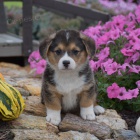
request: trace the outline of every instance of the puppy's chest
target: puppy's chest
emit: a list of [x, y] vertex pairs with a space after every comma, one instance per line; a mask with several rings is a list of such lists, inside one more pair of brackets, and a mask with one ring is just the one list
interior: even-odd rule
[[56, 85], [56, 89], [57, 89], [59, 93], [63, 95], [62, 102], [63, 108], [64, 110], [68, 110], [74, 108], [77, 104], [77, 94], [79, 94], [82, 90], [85, 83], [84, 80], [84, 76], [80, 76], [80, 78], [77, 73], [72, 73], [66, 74], [68, 73], [59, 74], [57, 73], [54, 78], [55, 78]]
[[83, 86], [84, 86], [85, 82], [84, 81], [84, 76], [80, 76], [79, 78], [78, 74], [71, 73], [69, 74], [65, 73], [61, 74], [58, 73], [57, 75], [56, 73], [54, 78], [56, 83], [56, 87], [59, 92], [64, 95], [65, 94], [72, 94], [76, 93], [77, 94], [81, 91]]

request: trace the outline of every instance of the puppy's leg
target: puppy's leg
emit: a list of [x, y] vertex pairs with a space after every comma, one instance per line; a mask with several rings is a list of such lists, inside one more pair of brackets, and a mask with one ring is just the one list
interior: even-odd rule
[[51, 123], [55, 125], [59, 125], [59, 124], [61, 121], [61, 104], [60, 99], [56, 96], [54, 96], [50, 99], [52, 100], [46, 100], [45, 103], [46, 107], [47, 111], [46, 109], [47, 113], [46, 120]]
[[95, 120], [95, 114], [93, 110], [93, 97], [89, 97], [88, 94], [89, 93], [84, 92], [86, 93], [82, 93], [81, 95], [80, 102], [80, 114], [83, 119], [88, 120]]
[[99, 115], [97, 114], [103, 114], [105, 111], [106, 110], [95, 102], [94, 105], [94, 110], [95, 114]]

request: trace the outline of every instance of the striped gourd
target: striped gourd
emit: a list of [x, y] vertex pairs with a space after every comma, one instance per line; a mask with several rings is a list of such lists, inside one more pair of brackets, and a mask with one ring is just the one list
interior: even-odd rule
[[1, 77], [0, 79], [0, 119], [4, 120], [5, 121], [14, 119], [19, 117], [19, 116], [22, 112], [25, 106], [24, 101], [20, 93], [20, 92], [10, 85], [5, 82], [1, 80]]
[[0, 79], [4, 81], [5, 81], [3, 76], [0, 72]]

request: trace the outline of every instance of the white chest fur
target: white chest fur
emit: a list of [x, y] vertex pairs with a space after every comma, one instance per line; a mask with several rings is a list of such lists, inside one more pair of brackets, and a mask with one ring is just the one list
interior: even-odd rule
[[64, 110], [68, 110], [74, 108], [76, 106], [77, 100], [77, 94], [79, 94], [82, 90], [84, 83], [84, 76], [79, 77], [77, 72], [67, 71], [69, 72], [56, 72], [55, 75], [55, 82], [57, 83], [56, 87], [59, 93], [63, 95], [62, 102], [63, 108]]

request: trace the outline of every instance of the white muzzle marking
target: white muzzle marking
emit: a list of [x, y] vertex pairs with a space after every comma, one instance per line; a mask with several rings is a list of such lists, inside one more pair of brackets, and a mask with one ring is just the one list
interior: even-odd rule
[[[67, 69], [72, 70], [76, 68], [76, 64], [74, 60], [69, 56], [68, 56], [67, 52], [66, 52], [63, 57], [59, 60], [58, 64], [58, 68], [61, 70], [63, 70]], [[67, 68], [64, 66], [63, 61], [69, 61], [70, 63]]]

